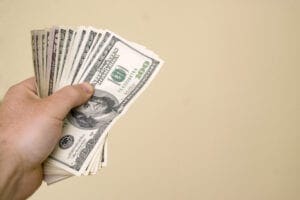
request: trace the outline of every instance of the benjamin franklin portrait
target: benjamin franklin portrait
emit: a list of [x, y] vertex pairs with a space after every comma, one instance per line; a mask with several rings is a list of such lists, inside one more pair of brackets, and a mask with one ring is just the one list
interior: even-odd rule
[[108, 125], [117, 114], [116, 109], [119, 103], [117, 99], [111, 94], [107, 92], [100, 90], [96, 90], [93, 97], [86, 103], [83, 105], [72, 110], [71, 111], [67, 117], [71, 124], [78, 128], [83, 129], [97, 129], [103, 125]]

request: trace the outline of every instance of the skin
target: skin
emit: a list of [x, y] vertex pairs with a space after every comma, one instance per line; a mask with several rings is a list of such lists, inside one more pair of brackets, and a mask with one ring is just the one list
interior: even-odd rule
[[30, 78], [10, 88], [6, 94], [0, 107], [0, 195], [0, 199], [24, 199], [30, 196], [41, 184], [43, 179], [42, 166], [43, 161], [49, 156], [59, 139], [62, 133], [62, 128], [63, 120], [71, 109], [85, 103], [92, 95], [94, 91], [93, 87], [87, 83], [65, 87], [55, 93], [47, 98], [41, 99], [37, 96], [34, 78]]

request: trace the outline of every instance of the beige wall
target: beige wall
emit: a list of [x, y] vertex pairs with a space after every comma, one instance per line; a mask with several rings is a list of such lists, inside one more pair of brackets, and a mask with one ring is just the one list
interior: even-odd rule
[[33, 74], [30, 44], [30, 29], [55, 25], [90, 25], [100, 28], [108, 28], [131, 40], [144, 45], [158, 53], [166, 62], [157, 78], [126, 114], [110, 131], [108, 167], [95, 176], [75, 178], [48, 187], [44, 185], [30, 199], [72, 199], [76, 200], [89, 199], [108, 199], [149, 200], [158, 199], [265, 200], [300, 199], [300, 139], [300, 98], [299, 85], [300, 61], [299, 57], [300, 47], [300, 0], [254, 0], [250, 1], [228, 0], [136, 0], [82, 1], [0, 0], [0, 96], [2, 96], [9, 86]]

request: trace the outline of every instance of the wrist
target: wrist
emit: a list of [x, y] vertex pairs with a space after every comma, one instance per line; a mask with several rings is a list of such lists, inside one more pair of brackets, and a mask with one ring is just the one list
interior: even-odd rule
[[0, 177], [1, 175], [0, 184], [0, 199], [14, 199], [14, 197], [21, 181], [24, 173], [24, 171], [21, 159], [19, 158], [12, 148], [8, 146], [7, 142], [4, 141], [0, 139]]

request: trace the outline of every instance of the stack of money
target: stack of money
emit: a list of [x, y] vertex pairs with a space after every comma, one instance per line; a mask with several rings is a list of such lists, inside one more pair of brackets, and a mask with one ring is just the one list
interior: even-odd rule
[[44, 163], [44, 179], [47, 184], [51, 184], [75, 175], [77, 176], [94, 174], [107, 164], [107, 139], [108, 131], [116, 121], [128, 108], [136, 98], [145, 88], [151, 81], [159, 70], [163, 62], [156, 54], [142, 46], [124, 39], [116, 34], [108, 30], [101, 30], [90, 27], [82, 27], [77, 28], [63, 27], [54, 27], [41, 30], [32, 30], [31, 32], [33, 59], [38, 95], [42, 98], [50, 95], [61, 88], [65, 86], [84, 82], [88, 82], [95, 86], [95, 92], [88, 102], [81, 106], [73, 109], [64, 120], [63, 133], [53, 152]]

